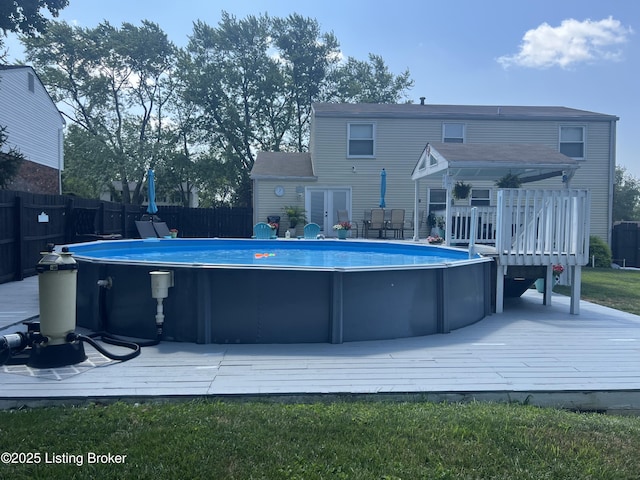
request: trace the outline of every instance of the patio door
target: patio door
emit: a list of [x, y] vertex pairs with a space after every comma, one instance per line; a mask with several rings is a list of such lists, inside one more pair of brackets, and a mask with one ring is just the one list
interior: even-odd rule
[[307, 213], [307, 220], [312, 223], [317, 223], [321, 228], [321, 233], [327, 237], [337, 235], [332, 227], [337, 223], [337, 210], [347, 210], [351, 217], [351, 192], [349, 188], [308, 188], [306, 194], [305, 205], [305, 209]]

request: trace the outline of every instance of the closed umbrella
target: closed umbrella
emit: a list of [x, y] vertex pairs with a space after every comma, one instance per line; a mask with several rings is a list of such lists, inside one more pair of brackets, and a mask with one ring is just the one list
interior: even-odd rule
[[385, 208], [386, 206], [385, 200], [386, 188], [386, 172], [384, 168], [383, 168], [381, 172], [381, 182], [380, 193], [381, 191], [380, 205], [379, 203], [380, 208]]
[[151, 169], [149, 169], [148, 174], [148, 197], [149, 201], [147, 209], [147, 214], [155, 215], [158, 211], [155, 198], [156, 198], [155, 190], [155, 186], [154, 171]]

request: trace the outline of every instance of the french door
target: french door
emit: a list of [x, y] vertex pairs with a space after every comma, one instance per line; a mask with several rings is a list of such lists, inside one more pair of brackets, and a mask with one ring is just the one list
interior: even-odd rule
[[307, 188], [305, 199], [305, 209], [307, 213], [307, 220], [312, 223], [317, 223], [321, 228], [321, 233], [327, 237], [337, 235], [332, 227], [337, 223], [337, 210], [347, 210], [350, 217], [351, 203], [351, 190], [348, 188]]

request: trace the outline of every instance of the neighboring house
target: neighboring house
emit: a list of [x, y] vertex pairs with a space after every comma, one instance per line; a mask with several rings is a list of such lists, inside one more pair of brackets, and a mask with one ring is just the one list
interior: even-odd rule
[[18, 175], [9, 186], [9, 189], [48, 194], [61, 194], [61, 172], [64, 168], [63, 145], [63, 132], [65, 121], [32, 67], [28, 66], [0, 66], [0, 125], [6, 127], [7, 142], [2, 146], [3, 150], [13, 148], [17, 149], [25, 158]]
[[[531, 144], [544, 146], [555, 162], [565, 158], [567, 164], [578, 163], [578, 168], [571, 171], [571, 188], [588, 189], [591, 193], [591, 232], [610, 242], [610, 233], [615, 162], [616, 116], [562, 107], [433, 105], [423, 104], [344, 104], [322, 103], [312, 105], [310, 154], [266, 152], [258, 153], [251, 176], [254, 182], [254, 221], [264, 221], [268, 215], [282, 215], [282, 206], [294, 204], [304, 205], [309, 221], [319, 223], [326, 235], [335, 235], [330, 226], [336, 223], [337, 210], [347, 209], [353, 221], [361, 225], [366, 211], [379, 206], [382, 169], [386, 172], [386, 209], [405, 209], [408, 227], [413, 214], [416, 194], [419, 202], [419, 218], [423, 219], [428, 212], [443, 212], [447, 206], [442, 177], [422, 178], [416, 193], [412, 174], [428, 143], [466, 144], [472, 149], [475, 144], [511, 144], [516, 157]], [[455, 201], [457, 205], [496, 205], [497, 179], [468, 175], [455, 177], [472, 185], [471, 193], [467, 199]], [[559, 175], [528, 183], [527, 188], [564, 188], [561, 171]], [[527, 155], [531, 170], [536, 170], [536, 160]], [[428, 233], [426, 224], [421, 222], [421, 237]], [[540, 164], [545, 164], [545, 158], [539, 158]]]
[[[171, 194], [165, 195], [161, 195], [158, 191], [156, 194], [156, 206], [183, 206], [181, 196], [181, 192], [176, 188]], [[199, 197], [197, 188], [184, 182], [181, 187], [187, 192], [188, 204], [188, 208], [197, 208], [199, 205]], [[112, 191], [105, 187], [100, 196], [100, 200], [114, 202], [119, 200], [112, 195]], [[121, 193], [123, 190], [122, 181], [112, 181], [111, 185], [114, 191]], [[143, 204], [148, 206], [148, 191], [146, 183], [143, 187], [143, 192], [145, 196]], [[138, 183], [129, 181], [129, 190], [133, 191]]]

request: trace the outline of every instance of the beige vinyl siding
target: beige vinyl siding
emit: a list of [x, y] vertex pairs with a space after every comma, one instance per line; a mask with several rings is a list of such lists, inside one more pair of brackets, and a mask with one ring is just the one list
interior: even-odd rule
[[[342, 187], [351, 188], [352, 198], [352, 219], [361, 225], [364, 211], [378, 206], [380, 198], [380, 171], [385, 168], [387, 175], [386, 205], [388, 209], [404, 208], [408, 220], [414, 209], [414, 182], [409, 177], [427, 142], [442, 141], [442, 123], [465, 123], [465, 143], [534, 143], [543, 144], [555, 150], [559, 148], [559, 125], [585, 125], [586, 157], [571, 183], [572, 187], [590, 189], [592, 196], [591, 232], [607, 240], [609, 226], [608, 203], [611, 183], [609, 161], [610, 121], [577, 122], [573, 121], [562, 122], [555, 120], [465, 120], [447, 119], [353, 118], [320, 116], [312, 119], [310, 150], [317, 181], [308, 181], [281, 179], [256, 179], [254, 195], [255, 221], [265, 221], [268, 214], [283, 216], [281, 236], [288, 225], [282, 213], [283, 205], [303, 205], [305, 201], [297, 196], [296, 187], [338, 188]], [[349, 122], [375, 124], [376, 133], [375, 158], [347, 158], [347, 126]], [[442, 188], [440, 177], [420, 181], [420, 210], [427, 209], [427, 188]], [[562, 188], [561, 178], [556, 177], [528, 185], [541, 188]], [[497, 189], [493, 181], [477, 181], [466, 179], [474, 188], [491, 188], [493, 206]], [[285, 195], [277, 198], [273, 189], [278, 185], [285, 187]], [[426, 233], [424, 226], [421, 236]]]
[[[308, 182], [277, 179], [259, 179], [254, 181], [254, 224], [260, 222], [266, 222], [268, 216], [277, 215], [281, 217], [279, 236], [283, 236], [288, 226], [288, 222], [283, 212], [283, 206], [296, 205], [304, 208], [304, 198], [300, 199], [295, 191], [297, 186], [315, 185], [315, 182]], [[284, 196], [280, 197], [276, 196], [275, 191], [276, 186], [283, 186], [285, 190]], [[303, 226], [298, 225], [300, 235]]]
[[[345, 118], [335, 119], [323, 117], [314, 119], [313, 141], [316, 148], [312, 152], [315, 171], [319, 181], [313, 186], [324, 187], [350, 187], [352, 191], [352, 219], [361, 225], [365, 210], [378, 207], [380, 198], [380, 172], [385, 167], [387, 183], [386, 204], [388, 209], [395, 208], [405, 209], [407, 218], [412, 213], [414, 202], [414, 185], [410, 178], [411, 172], [430, 136], [439, 135], [441, 127], [438, 122], [425, 123], [412, 120], [384, 119], [351, 119]], [[350, 122], [365, 123], [369, 122], [376, 124], [376, 145], [374, 158], [347, 158], [347, 126]], [[426, 199], [426, 186], [422, 193]]]

